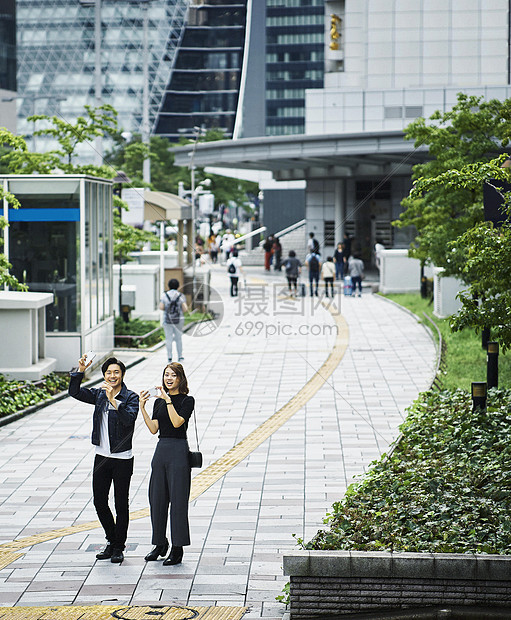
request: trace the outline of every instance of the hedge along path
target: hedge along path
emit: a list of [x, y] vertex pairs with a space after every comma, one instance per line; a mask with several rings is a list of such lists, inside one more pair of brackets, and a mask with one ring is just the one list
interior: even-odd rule
[[[193, 478], [190, 496], [190, 502], [195, 500], [248, 456], [260, 445], [279, 429], [311, 399], [325, 383], [332, 374], [344, 356], [349, 342], [349, 328], [344, 318], [333, 305], [322, 302], [323, 306], [329, 311], [337, 328], [337, 336], [333, 347], [327, 359], [306, 384], [280, 409], [221, 457]], [[102, 527], [100, 522], [97, 520], [64, 528], [52, 530], [0, 545], [0, 570], [23, 555], [19, 550], [44, 542], [69, 535]], [[148, 507], [130, 513], [130, 520], [148, 517], [150, 513]]]

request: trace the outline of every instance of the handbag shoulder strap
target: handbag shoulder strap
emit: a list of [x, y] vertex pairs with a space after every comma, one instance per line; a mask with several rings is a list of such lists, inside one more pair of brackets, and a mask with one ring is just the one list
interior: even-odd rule
[[197, 450], [200, 451], [199, 444], [198, 433], [197, 429], [197, 425], [195, 409], [192, 412], [192, 414], [194, 418], [194, 424], [195, 428], [196, 440]]

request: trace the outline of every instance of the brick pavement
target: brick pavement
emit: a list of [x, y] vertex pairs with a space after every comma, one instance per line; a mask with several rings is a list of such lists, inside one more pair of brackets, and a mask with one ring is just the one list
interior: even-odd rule
[[[405, 409], [421, 390], [429, 388], [436, 361], [435, 348], [428, 333], [412, 316], [369, 292], [361, 298], [337, 298], [349, 329], [349, 344], [342, 361], [320, 389], [294, 416], [236, 467], [190, 505], [192, 542], [180, 566], [164, 568], [160, 562], [145, 563], [143, 557], [151, 549], [149, 517], [131, 521], [125, 562], [121, 566], [95, 560], [95, 553], [104, 543], [101, 529], [79, 532], [22, 549], [24, 555], [0, 571], [0, 606], [159, 604], [249, 606], [246, 620], [281, 618], [285, 608], [274, 600], [287, 580], [282, 574], [282, 554], [296, 547], [293, 534], [308, 540], [321, 526], [323, 517], [334, 501], [339, 500], [353, 476], [361, 473], [395, 440]], [[200, 440], [206, 468], [291, 399], [322, 365], [337, 340], [330, 312], [307, 298], [292, 301], [282, 294], [283, 275], [265, 274], [258, 268], [246, 268], [248, 285], [239, 299], [228, 298], [228, 277], [219, 265], [213, 270], [212, 283], [224, 302], [224, 316], [217, 330], [202, 337], [184, 336], [185, 365], [192, 394], [196, 397]], [[0, 429], [0, 543], [97, 519], [91, 500], [91, 469], [94, 451], [90, 443], [91, 407], [67, 398]], [[131, 511], [146, 508], [150, 462], [156, 441], [139, 417], [134, 440], [135, 468], [131, 490]], [[135, 391], [159, 383], [166, 356], [162, 347], [128, 371], [126, 383]]]

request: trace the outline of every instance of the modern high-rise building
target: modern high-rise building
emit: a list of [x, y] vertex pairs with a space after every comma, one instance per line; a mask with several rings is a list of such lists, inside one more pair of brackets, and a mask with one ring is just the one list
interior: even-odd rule
[[[111, 104], [118, 112], [119, 125], [125, 133], [143, 133], [144, 78], [146, 74], [149, 94], [148, 126], [151, 133], [161, 135], [175, 141], [182, 136], [193, 137], [195, 126], [221, 129], [227, 137], [295, 134], [305, 132], [305, 90], [323, 87], [324, 0], [96, 0], [17, 0], [18, 78], [18, 131], [29, 137], [35, 127], [25, 119], [32, 114], [56, 114], [71, 121], [83, 113], [84, 105]], [[38, 138], [39, 148], [45, 143]]]
[[324, 0], [266, 0], [266, 72], [265, 89], [266, 135], [287, 135], [305, 133], [305, 89], [323, 88], [324, 62]]
[[4, 0], [0, 5], [0, 126], [5, 127], [12, 131], [16, 131], [16, 4], [15, 0]]
[[233, 136], [245, 43], [246, 9], [247, 0], [112, 0], [99, 0], [99, 11], [94, 0], [18, 0], [18, 82], [20, 98], [18, 109], [18, 131], [30, 136], [34, 126], [25, 119], [32, 114], [56, 114], [71, 121], [83, 113], [84, 105], [110, 104], [117, 110], [119, 125], [125, 133], [142, 133], [144, 80], [146, 74], [149, 94], [148, 124], [150, 133], [162, 135], [175, 142], [180, 136], [193, 136], [195, 126], [220, 128], [228, 136]]
[[[141, 133], [143, 112], [144, 67], [147, 62], [149, 97], [149, 125], [154, 124], [175, 60], [175, 53], [181, 41], [189, 0], [100, 0], [99, 20], [95, 0], [17, 0], [18, 59], [18, 90], [20, 95], [18, 131], [30, 135], [34, 127], [25, 120], [32, 113], [56, 114], [71, 121], [83, 113], [85, 104], [94, 105], [99, 101], [113, 106], [118, 112], [119, 125], [126, 132]], [[100, 68], [101, 98], [96, 97], [96, 86]], [[144, 46], [144, 29], [147, 25], [147, 44]]]

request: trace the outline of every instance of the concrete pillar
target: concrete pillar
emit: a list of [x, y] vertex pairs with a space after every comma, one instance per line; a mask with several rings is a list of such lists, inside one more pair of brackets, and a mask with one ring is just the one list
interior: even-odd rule
[[344, 225], [346, 218], [345, 184], [344, 179], [337, 179], [335, 182], [335, 188], [334, 192], [335, 198], [334, 210], [335, 222], [335, 234], [334, 247], [336, 247], [338, 242], [342, 241], [345, 229]]

